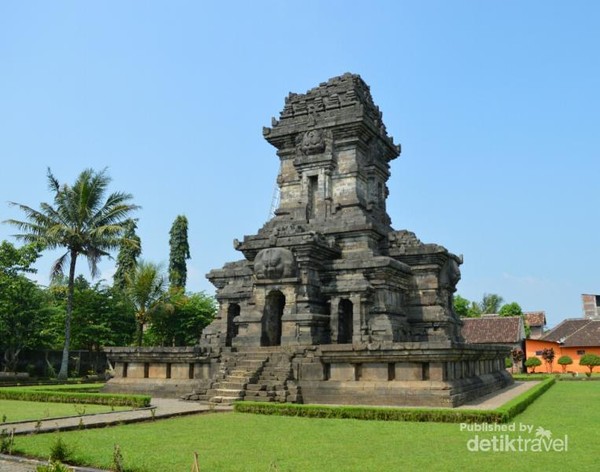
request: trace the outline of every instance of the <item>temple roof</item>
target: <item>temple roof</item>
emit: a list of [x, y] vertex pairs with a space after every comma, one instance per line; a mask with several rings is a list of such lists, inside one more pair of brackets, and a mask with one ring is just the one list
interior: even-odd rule
[[401, 148], [393, 143], [393, 138], [387, 134], [386, 128], [382, 120], [382, 114], [378, 106], [374, 103], [369, 87], [358, 74], [347, 73], [330, 79], [309, 90], [305, 94], [290, 93], [285, 99], [285, 105], [279, 116], [279, 120], [272, 118], [272, 127], [263, 129], [264, 136], [271, 142], [276, 135], [295, 133], [300, 128], [304, 129], [334, 126], [346, 122], [356, 122], [363, 121], [392, 148], [395, 155], [399, 154]]

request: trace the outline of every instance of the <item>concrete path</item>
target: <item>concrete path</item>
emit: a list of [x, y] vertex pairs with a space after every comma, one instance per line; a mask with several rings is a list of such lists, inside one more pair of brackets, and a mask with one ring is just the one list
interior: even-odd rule
[[498, 408], [519, 395], [527, 391], [531, 388], [540, 383], [540, 381], [524, 381], [520, 382], [516, 381], [514, 383], [500, 390], [466, 403], [456, 408], [459, 409], [467, 409], [490, 410]]

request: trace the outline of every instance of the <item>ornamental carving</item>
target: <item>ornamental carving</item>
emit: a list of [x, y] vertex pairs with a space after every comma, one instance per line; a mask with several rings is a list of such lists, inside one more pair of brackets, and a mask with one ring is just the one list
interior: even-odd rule
[[326, 144], [324, 132], [322, 130], [314, 129], [305, 132], [299, 139], [298, 148], [301, 153], [305, 155], [318, 154], [324, 152], [326, 147]]
[[255, 276], [259, 279], [277, 279], [293, 277], [296, 275], [296, 266], [294, 256], [290, 250], [282, 248], [268, 248], [260, 251], [257, 255], [254, 261], [254, 268]]

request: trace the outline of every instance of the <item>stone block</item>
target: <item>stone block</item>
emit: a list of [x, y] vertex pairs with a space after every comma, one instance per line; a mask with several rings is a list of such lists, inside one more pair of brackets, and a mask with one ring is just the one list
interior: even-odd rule
[[332, 363], [330, 366], [330, 380], [335, 381], [351, 381], [355, 380], [356, 376], [356, 370], [354, 364], [344, 363]]
[[409, 381], [422, 380], [422, 363], [407, 362], [395, 363], [395, 380], [404, 381]]
[[305, 364], [301, 364], [300, 367], [299, 378], [306, 380], [324, 380], [325, 378], [324, 372], [324, 368], [323, 364], [319, 363], [307, 363]]
[[127, 370], [127, 378], [133, 379], [134, 378], [144, 378], [145, 376], [145, 363], [134, 362], [130, 362], [128, 365]]
[[362, 368], [361, 381], [377, 380], [382, 381], [387, 381], [390, 373], [389, 367], [388, 363], [363, 363]]
[[148, 370], [148, 378], [157, 379], [167, 379], [167, 363], [150, 363]]
[[190, 368], [188, 363], [172, 363], [171, 366], [171, 379], [189, 379], [189, 372]]

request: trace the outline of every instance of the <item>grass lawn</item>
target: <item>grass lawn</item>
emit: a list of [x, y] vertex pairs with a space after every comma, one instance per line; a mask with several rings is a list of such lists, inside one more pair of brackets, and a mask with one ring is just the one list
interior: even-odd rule
[[[0, 429], [4, 428], [1, 423], [6, 422], [24, 421], [31, 420], [33, 421], [59, 417], [72, 416], [78, 416], [82, 414], [102, 413], [113, 411], [110, 406], [86, 404], [87, 405], [79, 405], [71, 403], [59, 403], [6, 400], [0, 399]], [[127, 407], [114, 407], [115, 411], [132, 409]]]
[[[114, 444], [120, 446], [128, 470], [182, 472], [191, 470], [194, 450], [199, 452], [201, 471], [362, 471], [472, 471], [489, 471], [516, 470], [535, 471], [596, 470], [600, 451], [598, 428], [600, 424], [600, 382], [559, 382], [513, 421], [518, 432], [468, 432], [458, 424], [392, 422], [276, 417], [235, 413], [211, 414], [108, 428], [60, 433], [63, 440], [73, 448], [73, 457], [78, 463], [107, 468], [111, 465]], [[490, 440], [505, 435], [510, 439], [535, 438], [535, 431], [540, 427], [550, 432], [552, 440], [568, 437], [568, 450], [564, 452], [470, 452], [466, 446], [477, 438]], [[57, 433], [16, 438], [16, 448], [20, 453], [47, 458]], [[530, 433], [518, 433], [520, 427], [533, 427]]]

